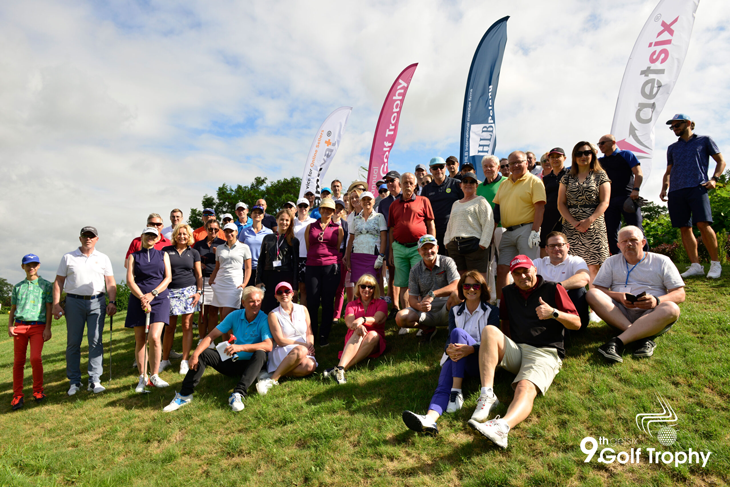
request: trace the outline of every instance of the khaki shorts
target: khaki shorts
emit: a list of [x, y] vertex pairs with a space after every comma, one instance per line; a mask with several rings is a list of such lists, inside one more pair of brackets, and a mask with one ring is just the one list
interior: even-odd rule
[[512, 384], [513, 390], [519, 381], [527, 380], [535, 384], [544, 396], [562, 366], [562, 362], [558, 355], [557, 349], [545, 347], [539, 348], [526, 344], [517, 344], [505, 335], [505, 351], [504, 356], [499, 366], [516, 375]]
[[528, 242], [532, 229], [531, 225], [528, 224], [511, 231], [505, 231], [502, 235], [498, 249], [499, 250], [498, 265], [509, 265], [512, 259], [521, 254], [530, 256], [534, 255], [535, 250], [530, 248]]

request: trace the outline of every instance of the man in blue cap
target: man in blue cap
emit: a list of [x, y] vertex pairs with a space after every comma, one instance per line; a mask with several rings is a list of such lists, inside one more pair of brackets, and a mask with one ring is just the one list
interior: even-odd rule
[[[666, 123], [678, 138], [677, 142], [670, 145], [667, 151], [667, 168], [664, 175], [660, 198], [664, 201], [668, 201], [668, 208], [672, 226], [680, 229], [683, 244], [692, 265], [680, 276], [685, 277], [704, 275], [704, 268], [699, 262], [697, 243], [692, 227], [696, 225], [699, 229], [704, 243], [710, 255], [711, 263], [707, 278], [720, 278], [722, 270], [719, 255], [716, 235], [712, 227], [712, 212], [708, 195], [708, 191], [715, 188], [718, 180], [725, 170], [725, 162], [715, 142], [708, 136], [693, 134], [695, 124], [687, 114], [677, 114]], [[710, 156], [717, 162], [713, 176], [708, 178]]]
[[439, 252], [442, 255], [449, 255], [443, 241], [450, 216], [452, 207], [454, 202], [464, 197], [463, 193], [460, 186], [460, 181], [446, 175], [446, 161], [440, 157], [435, 157], [431, 159], [429, 164], [431, 173], [433, 177], [433, 181], [422, 188], [421, 196], [428, 198], [430, 202], [434, 213], [436, 233], [436, 237], [438, 242]]

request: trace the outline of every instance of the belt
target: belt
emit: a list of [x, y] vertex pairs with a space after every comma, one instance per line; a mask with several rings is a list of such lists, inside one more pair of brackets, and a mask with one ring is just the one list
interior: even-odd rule
[[597, 205], [568, 205], [568, 208], [582, 208], [595, 209], [599, 206]]
[[44, 325], [47, 323], [40, 321], [31, 321], [15, 320], [15, 324], [28, 325]]
[[90, 296], [79, 295], [73, 294], [68, 294], [65, 296], [77, 299], [86, 300], [90, 300], [98, 298], [104, 296], [105, 292], [104, 294], [103, 292], [98, 294]]
[[400, 243], [402, 242], [394, 241], [397, 243], [405, 247], [410, 248], [415, 247], [418, 243], [419, 242], [404, 243]]
[[532, 222], [528, 222], [530, 223], [525, 223], [508, 227], [506, 227], [506, 231], [512, 231], [527, 225], [531, 225], [534, 223]]

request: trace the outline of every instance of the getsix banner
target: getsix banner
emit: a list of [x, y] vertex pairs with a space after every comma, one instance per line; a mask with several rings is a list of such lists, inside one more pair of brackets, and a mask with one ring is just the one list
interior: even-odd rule
[[368, 190], [377, 196], [376, 182], [388, 173], [388, 163], [390, 152], [396, 140], [401, 111], [406, 94], [418, 64], [414, 63], [403, 70], [395, 80], [388, 93], [380, 113], [377, 123], [370, 155], [367, 182]]
[[620, 88], [611, 130], [617, 141], [619, 149], [632, 151], [640, 161], [645, 182], [651, 173], [652, 158], [655, 138], [654, 127], [675, 85], [683, 64], [688, 49], [699, 0], [661, 0], [645, 24], [635, 44], [629, 59]]
[[340, 107], [332, 112], [321, 125], [313, 141], [305, 164], [299, 196], [300, 199], [309, 191], [313, 192], [318, 200], [321, 188], [321, 180], [325, 175], [341, 143], [342, 136], [349, 116], [353, 107]]
[[460, 164], [469, 161], [474, 165], [477, 176], [482, 178], [481, 160], [484, 156], [494, 154], [496, 147], [496, 127], [494, 107], [502, 61], [507, 39], [507, 21], [510, 16], [506, 16], [494, 23], [487, 31], [480, 41], [474, 55], [467, 80], [463, 111], [461, 131]]

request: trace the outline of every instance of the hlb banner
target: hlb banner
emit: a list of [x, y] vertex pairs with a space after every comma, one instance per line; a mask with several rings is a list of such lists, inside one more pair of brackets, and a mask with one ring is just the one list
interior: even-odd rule
[[301, 199], [307, 191], [311, 191], [319, 198], [321, 186], [320, 181], [325, 175], [341, 143], [341, 139], [349, 116], [353, 107], [340, 107], [330, 114], [320, 127], [312, 143], [305, 166], [299, 195]]
[[493, 155], [496, 147], [496, 128], [494, 108], [502, 60], [507, 40], [507, 16], [494, 23], [487, 31], [481, 40], [474, 55], [467, 80], [462, 120], [460, 158], [461, 165], [468, 160], [474, 165], [478, 177], [482, 177], [481, 160], [485, 155]]
[[388, 171], [388, 163], [390, 152], [395, 142], [402, 108], [405, 97], [418, 63], [414, 63], [403, 70], [396, 79], [388, 93], [380, 113], [376, 128], [371, 152], [367, 178], [368, 190], [377, 195], [377, 189], [375, 184], [379, 179], [383, 178]]
[[695, 14], [700, 0], [662, 0], [654, 10], [644, 26], [633, 49], [625, 71], [621, 86], [611, 129], [620, 149], [632, 151], [640, 161], [645, 182], [650, 175], [654, 142], [654, 126], [663, 109], [680, 73], [689, 45]]

